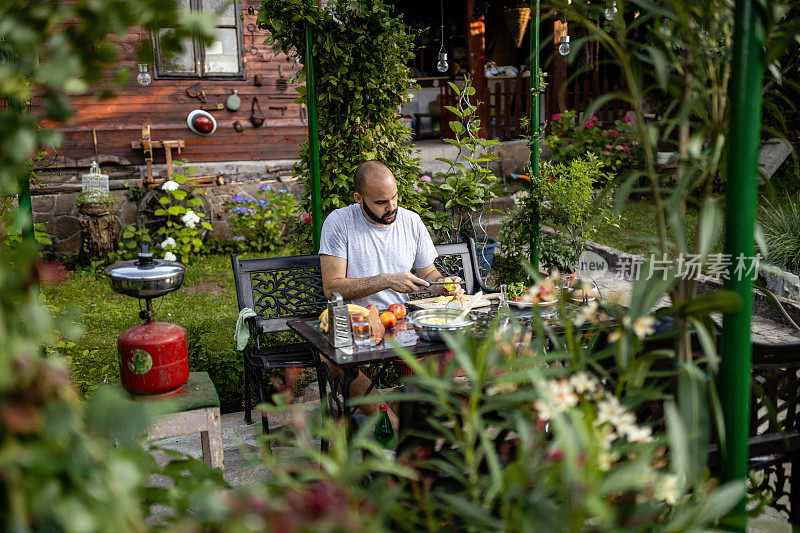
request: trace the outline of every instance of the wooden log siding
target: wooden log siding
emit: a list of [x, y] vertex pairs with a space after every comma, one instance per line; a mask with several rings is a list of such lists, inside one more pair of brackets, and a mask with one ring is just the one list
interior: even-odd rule
[[[297, 95], [292, 83], [284, 93], [275, 88], [280, 64], [287, 79], [299, 68], [282, 54], [274, 58], [272, 48], [262, 44], [267, 35], [267, 31], [256, 29], [254, 40], [246, 26], [256, 23], [256, 17], [246, 14], [249, 5], [258, 6], [256, 0], [243, 0], [242, 7], [244, 33], [240, 45], [245, 57], [245, 80], [177, 79], [156, 79], [153, 65], [148, 65], [154, 81], [148, 86], [141, 86], [136, 82], [137, 66], [135, 48], [144, 35], [139, 30], [130, 32], [122, 39], [119, 64], [130, 70], [131, 79], [127, 86], [114, 89], [111, 81], [116, 69], [109, 69], [99, 87], [115, 90], [115, 98], [99, 101], [95, 93], [70, 97], [77, 113], [67, 126], [42, 123], [64, 132], [61, 146], [49, 152], [74, 159], [94, 158], [93, 129], [96, 135], [98, 154], [123, 158], [137, 165], [144, 164], [143, 151], [132, 149], [131, 142], [141, 139], [142, 124], [150, 124], [153, 141], [185, 139], [186, 146], [179, 154], [173, 149], [173, 160], [187, 159], [190, 163], [203, 162], [289, 159], [297, 158], [298, 145], [307, 138], [307, 126], [301, 118], [301, 106], [293, 102]], [[192, 110], [200, 108], [202, 102], [187, 95], [186, 88], [197, 83], [202, 84], [208, 104], [224, 103], [233, 88], [237, 90], [242, 102], [239, 111], [217, 110], [210, 112], [217, 122], [217, 131], [208, 137], [197, 135], [187, 127], [186, 117]], [[257, 97], [266, 120], [260, 128], [254, 128], [249, 121], [252, 97]], [[154, 152], [155, 164], [164, 164], [164, 151], [158, 148]], [[33, 99], [32, 112], [41, 116], [38, 101]], [[238, 133], [232, 126], [237, 119], [245, 129]], [[254, 86], [254, 75], [260, 75], [262, 86]], [[255, 43], [258, 53], [250, 54], [251, 43]], [[286, 106], [285, 110], [269, 109]]]

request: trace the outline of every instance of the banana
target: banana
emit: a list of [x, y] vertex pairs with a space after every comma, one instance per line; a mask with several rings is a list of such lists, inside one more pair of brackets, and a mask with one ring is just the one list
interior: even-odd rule
[[[366, 316], [369, 315], [369, 310], [359, 305], [355, 304], [347, 304], [349, 314], [362, 314]], [[319, 316], [319, 329], [323, 332], [327, 332], [328, 326], [328, 311], [326, 308]]]

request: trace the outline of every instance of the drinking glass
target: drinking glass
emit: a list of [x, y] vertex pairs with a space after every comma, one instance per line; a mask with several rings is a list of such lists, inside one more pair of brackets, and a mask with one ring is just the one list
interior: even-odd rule
[[353, 334], [353, 340], [355, 345], [361, 347], [371, 346], [372, 342], [372, 333], [370, 323], [366, 316], [358, 314], [353, 314], [350, 318], [351, 326]]

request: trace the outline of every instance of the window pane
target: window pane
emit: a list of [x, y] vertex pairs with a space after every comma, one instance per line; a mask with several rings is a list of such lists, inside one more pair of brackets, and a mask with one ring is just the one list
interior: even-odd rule
[[[161, 72], [166, 73], [195, 73], [195, 56], [192, 39], [187, 39], [181, 42], [182, 49], [179, 52], [170, 54], [163, 49], [163, 40], [159, 49], [161, 55], [160, 68]], [[161, 30], [159, 36], [163, 34], [167, 30]]]
[[234, 4], [233, 0], [203, 0], [203, 10], [216, 12], [219, 17], [217, 21], [217, 25], [235, 25], [234, 10]]
[[237, 73], [239, 69], [238, 39], [234, 28], [218, 28], [216, 36], [214, 40], [205, 50], [205, 69], [207, 73]]

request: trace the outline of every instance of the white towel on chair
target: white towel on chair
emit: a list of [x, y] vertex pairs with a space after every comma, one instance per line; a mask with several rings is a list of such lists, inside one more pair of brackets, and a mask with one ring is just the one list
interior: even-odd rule
[[246, 346], [249, 340], [250, 334], [249, 329], [245, 321], [248, 318], [257, 316], [257, 313], [252, 309], [248, 307], [244, 307], [240, 312], [237, 319], [234, 338], [236, 343], [237, 350], [243, 350]]

